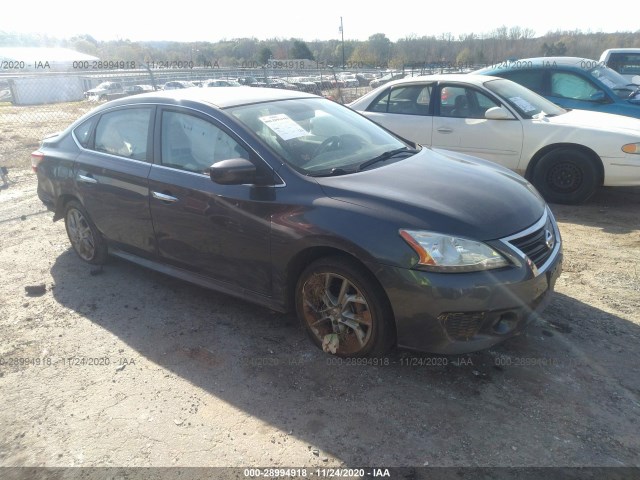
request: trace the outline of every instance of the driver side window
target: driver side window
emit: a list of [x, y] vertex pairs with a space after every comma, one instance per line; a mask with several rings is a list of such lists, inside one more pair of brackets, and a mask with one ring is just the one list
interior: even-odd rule
[[219, 161], [238, 157], [249, 159], [249, 153], [224, 131], [207, 121], [192, 115], [173, 111], [163, 111], [162, 116], [161, 141], [161, 161], [162, 165], [198, 173], [207, 173], [210, 166]]
[[599, 91], [599, 89], [585, 79], [571, 73], [559, 72], [551, 74], [551, 95], [554, 96], [578, 100], [589, 100], [593, 94]]

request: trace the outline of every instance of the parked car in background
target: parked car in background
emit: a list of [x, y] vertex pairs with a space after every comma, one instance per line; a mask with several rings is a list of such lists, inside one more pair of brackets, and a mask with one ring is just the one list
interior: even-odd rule
[[163, 89], [164, 90], [175, 90], [180, 89], [193, 88], [197, 86], [193, 83], [189, 81], [184, 81], [180, 80], [178, 81], [169, 81], [164, 84]]
[[321, 93], [320, 89], [318, 85], [313, 78], [309, 77], [292, 77], [287, 80], [297, 87], [301, 91], [312, 93], [320, 95]]
[[84, 97], [87, 98], [94, 97], [100, 100], [108, 100], [109, 95], [120, 94], [124, 94], [125, 92], [122, 83], [110, 81], [106, 81], [101, 83], [96, 87], [84, 92]]
[[640, 120], [622, 116], [581, 110], [565, 110], [517, 83], [502, 78], [467, 74], [446, 74], [411, 78], [389, 83], [367, 94], [349, 105], [369, 118], [409, 140], [421, 144], [477, 156], [501, 164], [530, 180], [548, 201], [573, 204], [584, 202], [601, 186], [640, 186]]
[[355, 76], [359, 83], [358, 87], [359, 86], [369, 86], [371, 81], [376, 77], [373, 74], [369, 73], [357, 73]]
[[203, 82], [203, 87], [238, 87], [242, 86], [240, 83], [234, 80], [226, 79], [211, 79]]
[[640, 118], [640, 107], [639, 86], [632, 83], [610, 68], [606, 67], [599, 61], [575, 57], [540, 57], [503, 63], [472, 72], [479, 74], [497, 76], [514, 81], [532, 90], [564, 108], [590, 110], [600, 112], [617, 114]]
[[401, 79], [405, 77], [404, 73], [395, 72], [397, 73], [389, 73], [379, 78], [371, 80], [369, 84], [372, 88], [376, 88], [389, 82], [395, 80]]
[[266, 82], [262, 81], [260, 81], [255, 77], [249, 76], [245, 76], [247, 77], [240, 77], [236, 80], [242, 85], [254, 87], [262, 87], [266, 86]]
[[342, 74], [341, 73], [339, 77], [342, 82], [343, 82], [345, 87], [350, 88], [358, 87], [359, 86], [359, 82], [355, 74], [345, 73]]
[[458, 353], [487, 348], [520, 333], [549, 300], [562, 265], [561, 236], [550, 209], [525, 179], [495, 164], [456, 153], [437, 152], [408, 143], [342, 105], [307, 93], [273, 89], [227, 88], [198, 88], [138, 95], [111, 102], [83, 116], [61, 133], [47, 138], [31, 158], [37, 176], [39, 197], [54, 213], [54, 220], [63, 219], [72, 247], [83, 261], [99, 265], [111, 254], [176, 277], [284, 312], [294, 310], [313, 343], [327, 352], [343, 356], [383, 355], [392, 345], [442, 353]]
[[601, 64], [606, 66], [614, 70], [620, 74], [629, 82], [636, 84], [640, 84], [640, 48], [615, 48], [611, 49], [608, 49], [603, 52], [599, 60]]
[[154, 89], [152, 85], [147, 85], [141, 84], [143, 85], [136, 85], [130, 86], [125, 88], [124, 92], [129, 95], [152, 92], [154, 91]]
[[298, 90], [298, 87], [292, 83], [277, 77], [267, 77], [265, 80], [266, 86], [270, 88], [278, 88], [292, 90]]

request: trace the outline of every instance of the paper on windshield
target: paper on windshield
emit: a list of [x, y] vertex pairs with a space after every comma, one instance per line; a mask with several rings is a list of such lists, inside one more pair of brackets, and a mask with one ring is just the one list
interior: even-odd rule
[[607, 78], [601, 77], [600, 80], [603, 84], [604, 83], [607, 87], [612, 88], [616, 87], [616, 83]]
[[510, 100], [524, 112], [529, 112], [534, 111], [537, 109], [533, 105], [526, 100], [520, 97], [515, 96], [517, 97], [510, 97]]
[[273, 115], [265, 116], [258, 118], [261, 121], [281, 138], [286, 141], [292, 139], [310, 135], [309, 133], [301, 127], [298, 124], [285, 114], [277, 114]]

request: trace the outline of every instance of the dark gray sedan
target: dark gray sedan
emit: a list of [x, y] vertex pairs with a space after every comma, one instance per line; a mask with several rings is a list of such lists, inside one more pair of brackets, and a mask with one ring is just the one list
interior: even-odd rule
[[546, 303], [561, 269], [561, 240], [556, 222], [544, 201], [526, 180], [495, 164], [463, 155], [417, 147], [402, 140], [352, 110], [317, 96], [300, 92], [242, 87], [230, 89], [193, 89], [137, 95], [104, 104], [75, 122], [66, 130], [43, 141], [41, 148], [32, 154], [33, 168], [37, 172], [39, 198], [54, 212], [54, 220], [64, 219], [71, 244], [83, 261], [100, 265], [112, 254], [160, 272], [257, 303], [281, 312], [295, 311], [313, 342], [327, 352], [343, 356], [380, 355], [394, 345], [440, 353], [458, 353], [487, 348], [522, 331]]

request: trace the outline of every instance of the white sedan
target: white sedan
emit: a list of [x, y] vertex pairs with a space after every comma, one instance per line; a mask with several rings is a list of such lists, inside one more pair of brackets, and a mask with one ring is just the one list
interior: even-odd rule
[[517, 172], [531, 181], [548, 201], [560, 203], [581, 203], [588, 199], [600, 185], [611, 186], [640, 186], [640, 120], [624, 116], [577, 110], [567, 111], [522, 86], [506, 79], [475, 75], [435, 75], [409, 78], [388, 83], [372, 91], [353, 102], [349, 106], [404, 138], [423, 145], [466, 153], [498, 163]]

